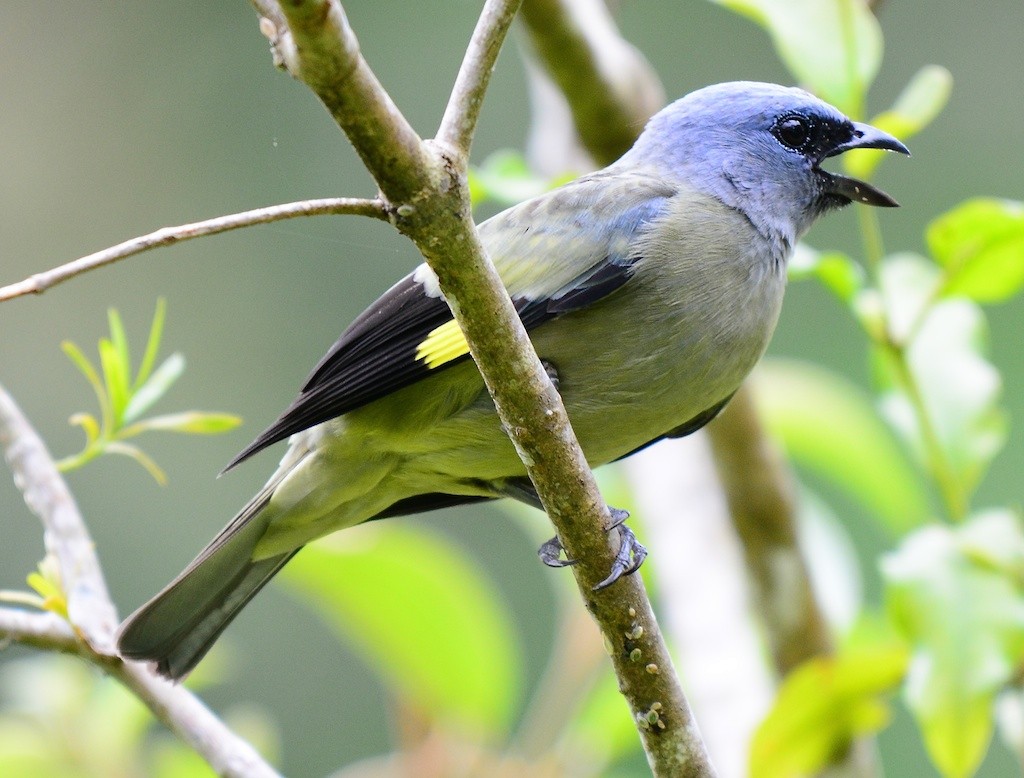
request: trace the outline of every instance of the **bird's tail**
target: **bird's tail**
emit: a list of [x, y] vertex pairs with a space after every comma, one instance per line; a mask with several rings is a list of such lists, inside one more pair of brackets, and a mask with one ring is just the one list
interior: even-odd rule
[[118, 647], [123, 658], [155, 662], [159, 673], [171, 679], [180, 679], [190, 671], [208, 651], [217, 638], [245, 605], [284, 565], [299, 549], [253, 562], [252, 554], [269, 521], [269, 511], [264, 512], [272, 492], [272, 486], [268, 484], [196, 558], [185, 570], [159, 593], [125, 620], [118, 633]]

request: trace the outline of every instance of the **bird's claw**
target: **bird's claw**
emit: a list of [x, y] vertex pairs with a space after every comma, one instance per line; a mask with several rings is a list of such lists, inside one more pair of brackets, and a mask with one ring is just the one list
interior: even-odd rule
[[541, 545], [537, 552], [543, 564], [554, 568], [558, 568], [575, 565], [578, 560], [563, 559], [562, 556], [564, 549], [561, 542], [556, 535]]
[[611, 522], [605, 529], [609, 532], [622, 524], [630, 517], [630, 513], [626, 510], [608, 506]]
[[648, 553], [646, 548], [639, 542], [631, 529], [620, 521], [612, 527], [618, 529], [620, 538], [620, 546], [612, 565], [610, 575], [593, 587], [594, 592], [608, 587], [622, 577], [633, 574], [640, 568]]
[[[609, 507], [611, 522], [606, 529], [610, 532], [617, 529], [619, 533], [620, 545], [609, 574], [605, 579], [592, 588], [596, 591], [606, 588], [623, 576], [631, 575], [639, 569], [648, 554], [647, 550], [638, 540], [630, 528], [624, 524], [630, 514], [626, 510]], [[557, 568], [575, 565], [578, 561], [561, 557], [564, 550], [560, 539], [556, 536], [543, 543], [538, 550], [538, 556], [545, 565]]]

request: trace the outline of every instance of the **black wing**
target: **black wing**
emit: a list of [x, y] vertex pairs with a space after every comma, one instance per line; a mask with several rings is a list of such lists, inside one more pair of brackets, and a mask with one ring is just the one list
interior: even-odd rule
[[[279, 418], [226, 466], [227, 471], [257, 452], [296, 433], [360, 407], [469, 358], [466, 354], [429, 367], [417, 352], [429, 334], [453, 319], [445, 299], [430, 293], [412, 273], [388, 291], [353, 322], [314, 369], [297, 397]], [[585, 270], [570, 281], [544, 295], [516, 297], [513, 290], [513, 301], [525, 327], [529, 330], [556, 317], [588, 305], [620, 288], [629, 278], [636, 258], [608, 250], [596, 254]], [[670, 191], [663, 186], [653, 194], [645, 190], [619, 212], [614, 234], [621, 239], [659, 214]], [[577, 243], [567, 242], [567, 249], [601, 245], [595, 236], [581, 236]], [[503, 257], [495, 257], [500, 269]]]

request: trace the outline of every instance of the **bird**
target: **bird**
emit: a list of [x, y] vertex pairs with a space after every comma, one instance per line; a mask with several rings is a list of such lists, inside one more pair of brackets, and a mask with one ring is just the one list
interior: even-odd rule
[[[802, 89], [757, 82], [730, 82], [700, 88], [653, 115], [630, 150], [613, 164], [503, 211], [479, 225], [479, 234], [564, 404], [587, 461], [593, 468], [625, 457], [661, 439], [688, 435], [714, 419], [764, 352], [780, 315], [789, 254], [819, 215], [851, 203], [893, 208], [896, 200], [871, 184], [821, 168], [825, 160], [853, 149], [879, 149], [910, 154], [903, 142], [876, 127], [849, 119], [838, 109]], [[125, 620], [116, 637], [122, 658], [151, 662], [162, 676], [178, 680], [190, 672], [243, 607], [307, 542], [365, 521], [508, 497], [540, 508], [540, 501], [502, 424], [434, 274], [425, 263], [394, 285], [352, 322], [313, 370], [296, 398], [273, 423], [227, 465], [227, 471], [277, 442], [290, 439], [280, 464], [263, 487], [177, 578]], [[611, 512], [623, 549], [603, 586], [638, 568], [647, 552], [624, 523], [625, 511]], [[557, 536], [540, 548], [541, 560], [552, 566], [565, 564]]]

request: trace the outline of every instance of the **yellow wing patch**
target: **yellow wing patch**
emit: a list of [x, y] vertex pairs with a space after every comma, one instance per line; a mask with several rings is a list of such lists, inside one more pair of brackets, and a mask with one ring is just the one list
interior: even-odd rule
[[416, 352], [416, 359], [424, 362], [428, 369], [435, 369], [470, 352], [464, 336], [457, 322], [453, 319], [431, 331], [428, 335], [418, 346]]

